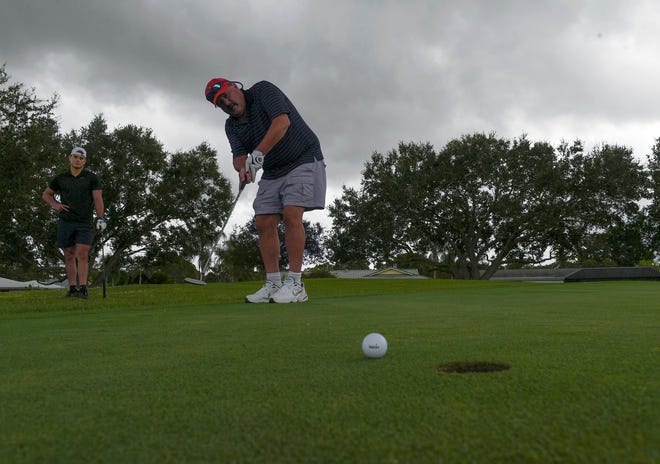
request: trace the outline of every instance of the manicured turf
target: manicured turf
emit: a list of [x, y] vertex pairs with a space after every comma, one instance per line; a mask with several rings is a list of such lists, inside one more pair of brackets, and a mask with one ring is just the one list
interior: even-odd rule
[[[309, 303], [286, 305], [245, 305], [241, 299], [259, 283], [109, 287], [107, 300], [95, 289], [89, 301], [63, 299], [63, 292], [33, 291], [0, 294], [0, 462], [119, 463], [239, 462], [244, 463], [412, 463], [461, 462], [508, 463], [660, 463], [660, 285], [656, 282], [618, 282], [554, 284], [403, 280], [326, 280], [307, 280]], [[438, 366], [453, 362], [507, 363], [511, 369], [489, 373], [441, 373]], [[383, 359], [366, 359], [361, 352], [362, 337], [374, 331], [384, 334], [390, 345]]]

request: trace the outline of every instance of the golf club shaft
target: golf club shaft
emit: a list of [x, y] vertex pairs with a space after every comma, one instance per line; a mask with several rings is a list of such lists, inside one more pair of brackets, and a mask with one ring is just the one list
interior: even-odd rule
[[106, 298], [106, 285], [107, 279], [106, 270], [105, 255], [104, 248], [104, 244], [102, 241], [101, 245], [102, 249], [102, 266], [103, 280], [102, 284], [103, 294], [103, 298]]
[[244, 189], [246, 184], [241, 184], [241, 185], [232, 205], [228, 216], [227, 217], [213, 246], [206, 262], [202, 270], [202, 277], [206, 274], [211, 263], [215, 252], [221, 240], [225, 229], [228, 224], [242, 192]]

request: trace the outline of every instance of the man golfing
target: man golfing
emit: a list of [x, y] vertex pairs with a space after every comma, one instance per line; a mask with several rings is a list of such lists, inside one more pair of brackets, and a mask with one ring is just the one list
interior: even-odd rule
[[[95, 209], [97, 220], [96, 227], [102, 231], [106, 228], [101, 181], [97, 175], [85, 168], [87, 157], [86, 149], [80, 147], [74, 147], [68, 158], [69, 164], [69, 170], [58, 175], [50, 182], [42, 195], [42, 199], [58, 213], [57, 246], [63, 249], [67, 277], [69, 284], [69, 290], [66, 296], [88, 299], [87, 284], [89, 266], [88, 261], [88, 254], [93, 241], [93, 213]], [[54, 197], [59, 194], [59, 201]]]
[[[308, 296], [301, 278], [303, 255], [306, 239], [306, 235], [303, 223], [303, 212], [325, 208], [326, 181], [325, 164], [318, 138], [302, 118], [292, 103], [280, 89], [270, 82], [262, 81], [245, 90], [240, 82], [215, 77], [207, 83], [205, 90], [206, 99], [229, 115], [225, 123], [225, 130], [233, 155], [233, 165], [239, 175], [239, 184], [255, 182], [258, 170], [263, 169], [257, 195], [254, 201], [255, 222], [259, 237], [259, 246], [266, 273], [266, 283], [256, 292], [246, 296], [245, 303], [287, 303], [308, 301]], [[289, 260], [289, 272], [283, 283], [279, 267], [280, 247], [277, 229], [281, 220], [285, 226], [285, 243]]]

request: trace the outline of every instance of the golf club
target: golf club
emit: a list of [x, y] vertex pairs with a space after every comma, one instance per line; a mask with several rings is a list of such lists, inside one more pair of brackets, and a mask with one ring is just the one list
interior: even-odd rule
[[[213, 256], [218, 247], [223, 236], [224, 231], [227, 226], [236, 206], [241, 194], [245, 187], [246, 183], [242, 183], [231, 207], [229, 214], [222, 227], [205, 263], [201, 271], [201, 278], [207, 273], [213, 259]], [[184, 282], [196, 285], [207, 285], [203, 280], [187, 277], [184, 278]]]
[[[106, 269], [104, 243], [102, 237], [105, 231], [104, 229], [100, 229], [99, 238], [98, 242], [101, 248], [102, 256], [101, 269], [102, 277], [103, 275], [102, 286], [103, 298], [106, 298], [107, 294], [106, 291], [107, 280]], [[98, 224], [98, 217], [94, 223]]]
[[103, 293], [103, 298], [106, 298], [106, 285], [107, 281], [106, 266], [104, 248], [104, 243], [101, 244], [102, 248], [102, 265], [103, 281], [102, 285]]

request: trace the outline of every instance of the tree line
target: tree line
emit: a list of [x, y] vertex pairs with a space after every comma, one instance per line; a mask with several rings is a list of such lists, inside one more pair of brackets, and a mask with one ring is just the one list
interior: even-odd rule
[[[498, 267], [534, 265], [552, 261], [560, 265], [633, 265], [658, 255], [658, 199], [660, 138], [643, 166], [626, 147], [603, 145], [586, 154], [579, 141], [554, 148], [547, 143], [533, 143], [524, 137], [511, 141], [488, 134], [472, 134], [451, 141], [438, 152], [429, 144], [402, 143], [386, 155], [374, 153], [364, 167], [360, 188], [343, 187], [341, 196], [328, 205], [332, 226], [327, 232], [318, 224], [307, 223], [306, 265], [322, 269], [396, 265], [402, 267], [419, 267], [425, 274], [440, 271], [462, 278], [488, 278]], [[53, 175], [69, 167], [65, 156], [73, 145], [84, 145], [90, 155], [86, 166], [101, 175], [109, 225], [104, 233], [96, 236], [90, 257], [98, 280], [102, 271], [117, 283], [181, 281], [184, 277], [196, 275], [206, 259], [231, 208], [233, 197], [229, 180], [219, 171], [216, 151], [205, 142], [187, 151], [168, 153], [149, 128], [128, 125], [110, 130], [102, 115], [98, 115], [86, 126], [62, 135], [55, 114], [59, 96], [43, 100], [21, 83], [11, 83], [4, 66], [0, 67], [0, 179], [7, 193], [0, 197], [0, 275], [17, 279], [49, 278], [63, 275], [62, 253], [55, 247], [56, 223], [54, 214], [39, 197]], [[262, 275], [254, 219], [227, 235], [206, 280], [248, 280]], [[287, 257], [283, 247], [281, 265], [286, 269]]]
[[[21, 83], [10, 83], [4, 65], [0, 70], [0, 153], [3, 168], [0, 175], [7, 192], [0, 199], [0, 275], [16, 278], [45, 278], [62, 275], [62, 257], [55, 245], [56, 227], [55, 214], [39, 200], [40, 194], [56, 173], [68, 169], [67, 156], [71, 146], [83, 145], [89, 153], [88, 168], [102, 177], [106, 213], [110, 220], [105, 233], [96, 236], [90, 260], [109, 274], [121, 270], [125, 273], [142, 275], [144, 269], [175, 271], [182, 274], [194, 275], [195, 267], [190, 263], [205, 259], [218, 230], [228, 215], [232, 196], [230, 182], [218, 170], [216, 152], [205, 143], [187, 151], [168, 154], [149, 129], [130, 125], [109, 131], [103, 116], [97, 115], [86, 127], [61, 135], [54, 113], [58, 96], [43, 101]], [[106, 263], [98, 262], [99, 255], [106, 255]]]
[[458, 278], [487, 279], [500, 267], [516, 268], [545, 265], [556, 267], [597, 266], [633, 266], [645, 261], [650, 263], [660, 255], [660, 200], [660, 138], [653, 146], [645, 164], [637, 160], [628, 147], [603, 144], [586, 153], [582, 142], [562, 143], [556, 148], [545, 142], [531, 142], [525, 135], [511, 141], [492, 134], [475, 133], [451, 141], [438, 151], [430, 143], [402, 143], [387, 154], [374, 153], [365, 165], [359, 189], [343, 186], [342, 195], [329, 207], [333, 223], [327, 243], [331, 262], [348, 267], [408, 265], [447, 273]]
[[[234, 197], [229, 180], [219, 170], [217, 152], [205, 142], [190, 150], [168, 153], [149, 128], [128, 125], [110, 130], [102, 115], [98, 115], [85, 127], [62, 134], [54, 113], [58, 100], [57, 94], [44, 101], [22, 83], [11, 83], [3, 65], [0, 74], [0, 181], [7, 191], [0, 199], [0, 276], [18, 279], [48, 279], [62, 277], [64, 273], [61, 251], [56, 246], [56, 214], [39, 199], [47, 184], [56, 174], [69, 168], [67, 156], [72, 146], [84, 146], [88, 153], [87, 167], [101, 176], [108, 226], [102, 234], [96, 234], [90, 256], [93, 270], [90, 276], [98, 283], [107, 275], [114, 283], [161, 282], [181, 281], [186, 277], [197, 276], [218, 238], [218, 233], [230, 213]], [[253, 220], [231, 235], [231, 245], [224, 249], [206, 277], [210, 280], [239, 280], [253, 278], [261, 272]], [[307, 254], [310, 263], [320, 254], [320, 225], [307, 223], [308, 235]], [[287, 264], [287, 255], [282, 253], [283, 266]]]

